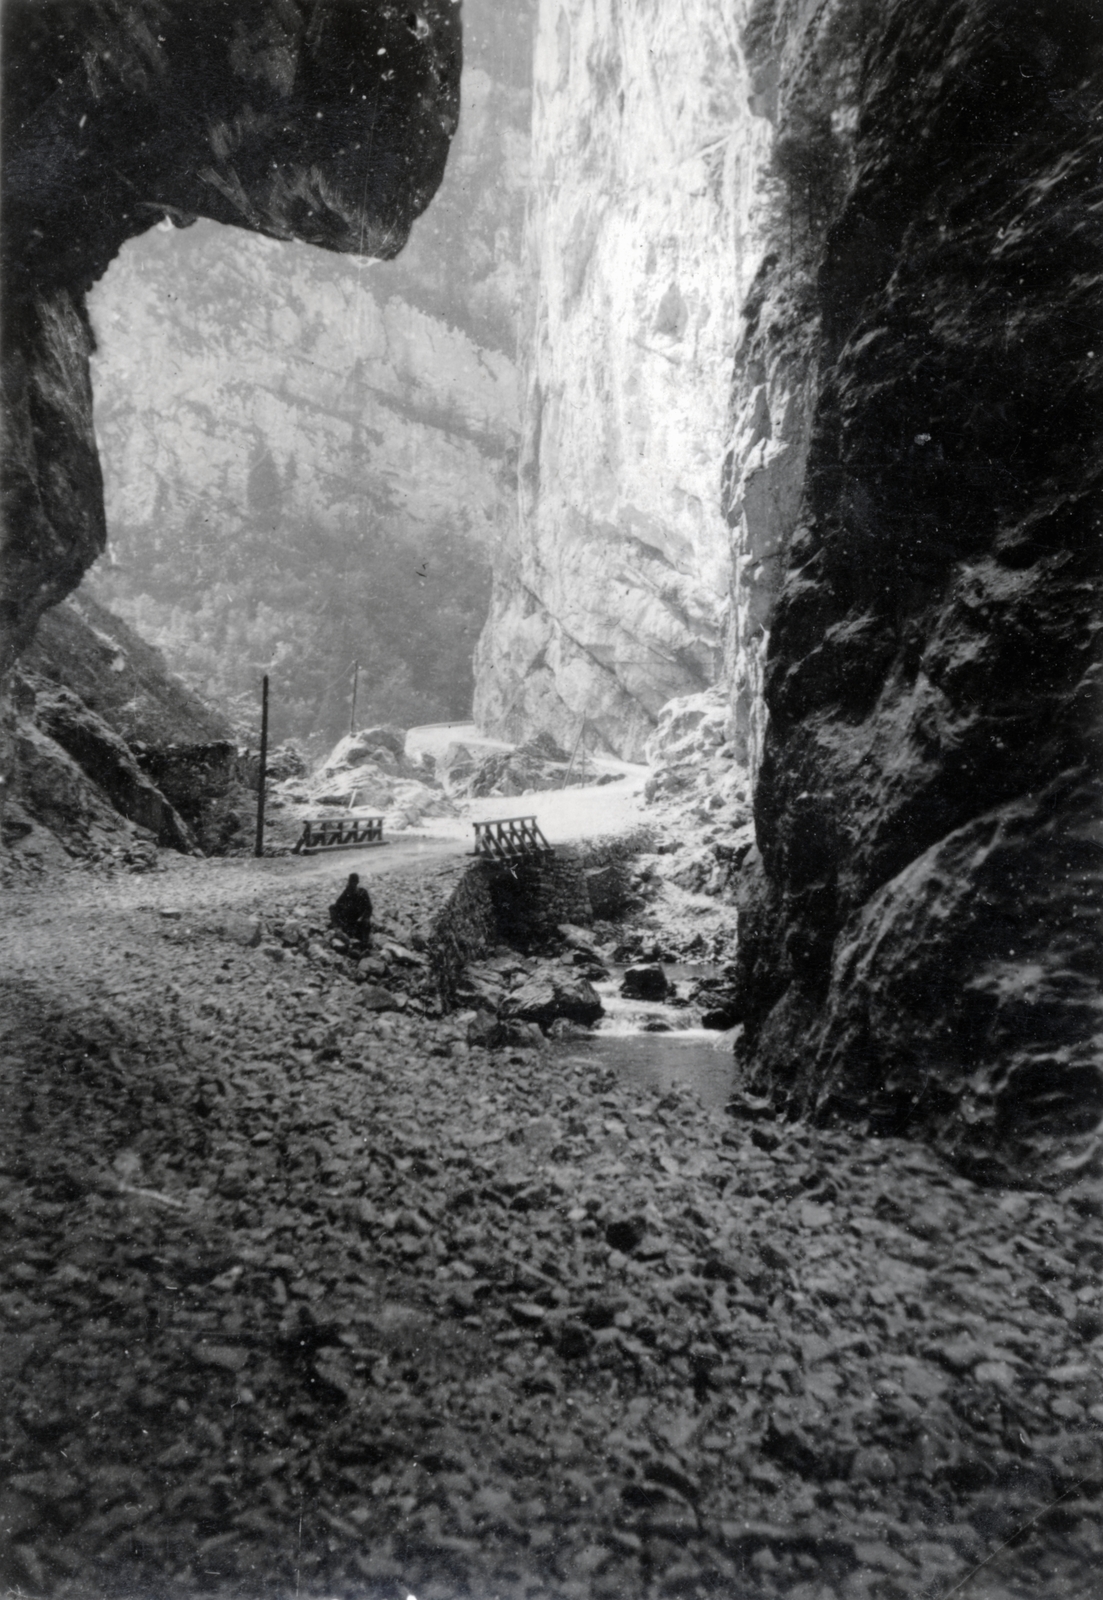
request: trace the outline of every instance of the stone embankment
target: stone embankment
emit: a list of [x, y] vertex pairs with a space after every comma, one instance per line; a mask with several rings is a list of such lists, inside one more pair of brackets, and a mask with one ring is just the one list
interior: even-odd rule
[[365, 982], [327, 940], [325, 912], [351, 860], [190, 862], [119, 882], [74, 873], [12, 898], [1, 936], [4, 1003], [0, 1037], [0, 1294], [5, 1376], [0, 1513], [3, 1583], [26, 1595], [299, 1595], [600, 1597], [737, 1595], [755, 1600], [878, 1600], [1087, 1595], [1103, 1554], [1098, 1508], [1103, 1486], [1103, 1218], [1098, 1194], [983, 1190], [916, 1144], [778, 1122], [754, 1104], [727, 1118], [706, 1114], [690, 1095], [636, 1091], [573, 1046], [471, 1044], [467, 1017], [442, 1014], [424, 963], [433, 924], [466, 864], [431, 852], [416, 870], [398, 848], [363, 857], [380, 927]]

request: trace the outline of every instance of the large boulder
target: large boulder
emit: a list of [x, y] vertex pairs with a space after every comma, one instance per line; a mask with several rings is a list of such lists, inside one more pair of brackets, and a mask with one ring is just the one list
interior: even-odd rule
[[671, 986], [663, 967], [659, 962], [629, 966], [623, 976], [620, 992], [623, 997], [648, 1001], [664, 1001], [670, 992]]
[[334, 771], [371, 764], [395, 767], [404, 761], [406, 731], [394, 725], [387, 724], [356, 731], [342, 738], [333, 749], [324, 763], [325, 769]]
[[604, 1012], [601, 1000], [587, 979], [567, 968], [549, 967], [534, 973], [509, 995], [502, 1008], [502, 1018], [536, 1023], [545, 1031], [559, 1018], [586, 1025], [596, 1022]]
[[717, 687], [697, 694], [673, 698], [661, 708], [655, 729], [645, 745], [645, 758], [652, 766], [704, 759], [725, 741], [731, 710], [728, 696], [723, 688]]

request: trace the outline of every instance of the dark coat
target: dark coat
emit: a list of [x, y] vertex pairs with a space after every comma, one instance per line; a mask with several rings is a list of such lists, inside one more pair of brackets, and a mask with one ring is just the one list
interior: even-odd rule
[[361, 943], [366, 943], [370, 937], [373, 908], [371, 898], [367, 890], [351, 879], [336, 901], [329, 909], [330, 924], [347, 937]]

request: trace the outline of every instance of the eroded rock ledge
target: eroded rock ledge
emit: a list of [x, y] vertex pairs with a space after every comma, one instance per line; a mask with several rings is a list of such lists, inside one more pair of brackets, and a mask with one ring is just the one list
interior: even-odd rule
[[168, 216], [182, 226], [199, 215], [281, 238], [297, 238], [337, 251], [392, 257], [439, 184], [459, 110], [460, 9], [447, 0], [395, 6], [379, 0], [248, 0], [197, 10], [182, 0], [123, 0], [110, 8], [83, 2], [61, 8], [13, 0], [4, 7], [3, 192], [3, 396], [5, 441], [4, 540], [0, 553], [0, 674], [30, 640], [40, 613], [72, 590], [105, 544], [102, 486], [93, 433], [88, 361], [91, 339], [83, 297], [126, 239]]

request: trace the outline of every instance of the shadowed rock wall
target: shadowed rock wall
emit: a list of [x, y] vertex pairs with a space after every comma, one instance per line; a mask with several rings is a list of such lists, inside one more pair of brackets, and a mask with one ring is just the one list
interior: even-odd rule
[[459, 8], [444, 0], [400, 8], [374, 0], [245, 0], [198, 9], [182, 0], [109, 0], [108, 4], [11, 0], [4, 6], [3, 203], [4, 542], [0, 555], [0, 673], [31, 638], [39, 614], [73, 588], [104, 544], [102, 484], [93, 435], [88, 364], [91, 341], [83, 297], [127, 239], [167, 216], [183, 224], [199, 215], [284, 239], [296, 238], [337, 251], [393, 257], [440, 181], [458, 114]]
[[[1089, 1149], [1103, 1106], [1098, 1058], [1100, 914], [1098, 606], [1102, 251], [1089, 208], [1099, 205], [1101, 29], [1087, 0], [1012, 6], [988, 0], [889, 0], [867, 11], [842, 198], [823, 220], [810, 426], [796, 532], [776, 558], [782, 584], [765, 647], [755, 818], [761, 856], [744, 872], [740, 959], [748, 1080], [806, 1110], [870, 1114], [887, 1127], [928, 1124], [947, 1147], [987, 1170], [1034, 1174], [1075, 1165]], [[767, 297], [787, 266], [782, 253], [758, 286]], [[782, 173], [789, 203], [799, 196], [800, 167]]]

